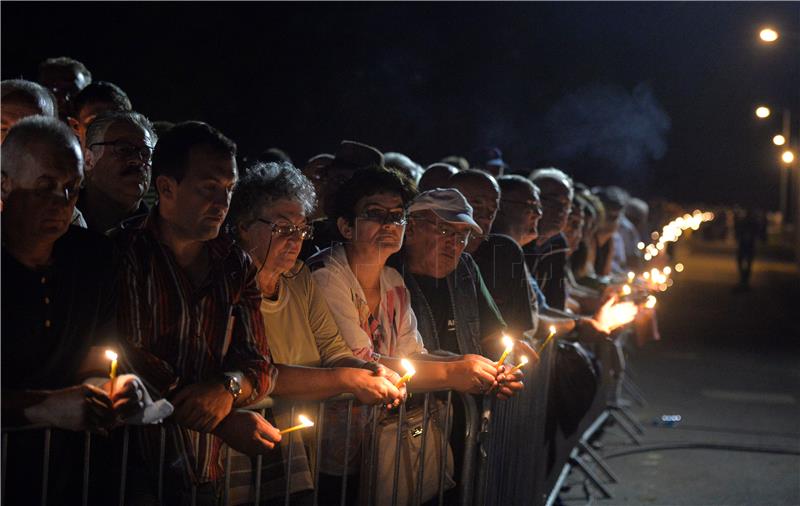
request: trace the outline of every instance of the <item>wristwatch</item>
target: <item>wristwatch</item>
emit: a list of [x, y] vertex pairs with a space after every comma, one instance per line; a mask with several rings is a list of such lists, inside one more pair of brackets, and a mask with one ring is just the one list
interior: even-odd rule
[[242, 391], [240, 377], [242, 376], [238, 373], [224, 373], [223, 385], [227, 391], [233, 395], [234, 401], [236, 401], [240, 395]]

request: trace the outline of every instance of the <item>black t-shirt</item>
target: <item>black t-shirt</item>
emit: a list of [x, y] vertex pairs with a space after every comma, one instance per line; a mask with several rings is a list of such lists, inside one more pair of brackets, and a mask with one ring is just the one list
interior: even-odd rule
[[102, 235], [71, 225], [67, 232], [55, 243], [52, 265], [42, 270], [31, 270], [19, 262], [3, 247], [2, 254], [2, 383], [3, 389], [59, 389], [76, 384], [76, 373], [90, 346], [115, 339], [107, 326], [114, 316], [114, 256], [112, 242]]
[[439, 346], [441, 350], [447, 351], [455, 353], [460, 353], [456, 333], [455, 318], [448, 286], [446, 278], [439, 279], [414, 273], [414, 277], [425, 296], [427, 302], [433, 314], [434, 319], [436, 323], [436, 330], [439, 341]]
[[526, 261], [531, 272], [534, 276], [545, 297], [548, 306], [564, 311], [566, 304], [566, 289], [565, 270], [568, 248], [566, 240], [562, 234], [558, 234], [541, 245], [537, 246], [535, 241], [523, 247]]
[[536, 300], [531, 293], [525, 267], [522, 249], [512, 238], [504, 235], [490, 234], [487, 238], [472, 255], [480, 270], [482, 279], [509, 328], [519, 337], [521, 333], [534, 328], [534, 316], [536, 312]]

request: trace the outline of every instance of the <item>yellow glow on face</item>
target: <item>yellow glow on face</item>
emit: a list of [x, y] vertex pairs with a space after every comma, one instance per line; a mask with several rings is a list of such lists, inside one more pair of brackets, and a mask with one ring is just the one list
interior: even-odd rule
[[314, 423], [308, 418], [304, 415], [299, 415], [298, 418], [299, 422], [306, 427], [310, 427], [314, 425]]
[[784, 163], [789, 164], [793, 162], [795, 157], [793, 152], [789, 150], [785, 150], [782, 154], [781, 158]]
[[760, 107], [756, 108], [755, 113], [757, 117], [762, 119], [766, 118], [770, 116], [771, 112], [769, 108], [764, 106], [758, 106]]
[[118, 354], [111, 350], [106, 350], [105, 353], [106, 358], [113, 361], [118, 359]]
[[777, 31], [771, 28], [763, 28], [759, 33], [759, 37], [762, 41], [770, 43], [774, 42], [780, 37]]
[[778, 134], [773, 137], [773, 143], [778, 146], [783, 146], [786, 142], [786, 138], [782, 135]]

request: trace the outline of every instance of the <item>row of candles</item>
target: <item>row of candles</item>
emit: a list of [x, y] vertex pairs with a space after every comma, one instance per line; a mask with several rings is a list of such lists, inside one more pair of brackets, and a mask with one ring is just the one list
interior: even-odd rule
[[651, 239], [656, 242], [645, 245], [645, 243], [640, 241], [637, 245], [638, 249], [644, 251], [644, 260], [650, 261], [661, 253], [669, 242], [676, 242], [682, 235], [684, 231], [689, 230], [697, 231], [702, 223], [713, 220], [715, 216], [712, 212], [703, 212], [699, 210], [694, 210], [692, 214], [686, 214], [673, 220], [663, 227], [661, 232], [655, 231], [651, 233]]

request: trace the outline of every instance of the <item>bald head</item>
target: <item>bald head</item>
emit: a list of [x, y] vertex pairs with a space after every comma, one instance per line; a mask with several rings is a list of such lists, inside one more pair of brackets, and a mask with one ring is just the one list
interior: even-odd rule
[[[16, 123], [9, 131], [3, 144], [0, 153], [2, 160], [2, 173], [16, 179], [24, 177], [28, 165], [35, 160], [41, 162], [62, 161], [69, 165], [63, 169], [72, 172], [76, 163], [81, 176], [83, 159], [80, 147], [72, 131], [62, 122], [52, 117], [38, 115], [25, 118]], [[57, 169], [65, 164], [59, 163], [53, 168]]]
[[0, 82], [0, 98], [2, 105], [0, 112], [0, 144], [4, 141], [9, 129], [20, 120], [26, 117], [35, 115], [56, 116], [56, 106], [54, 98], [46, 88], [34, 82], [20, 79], [13, 79]]

